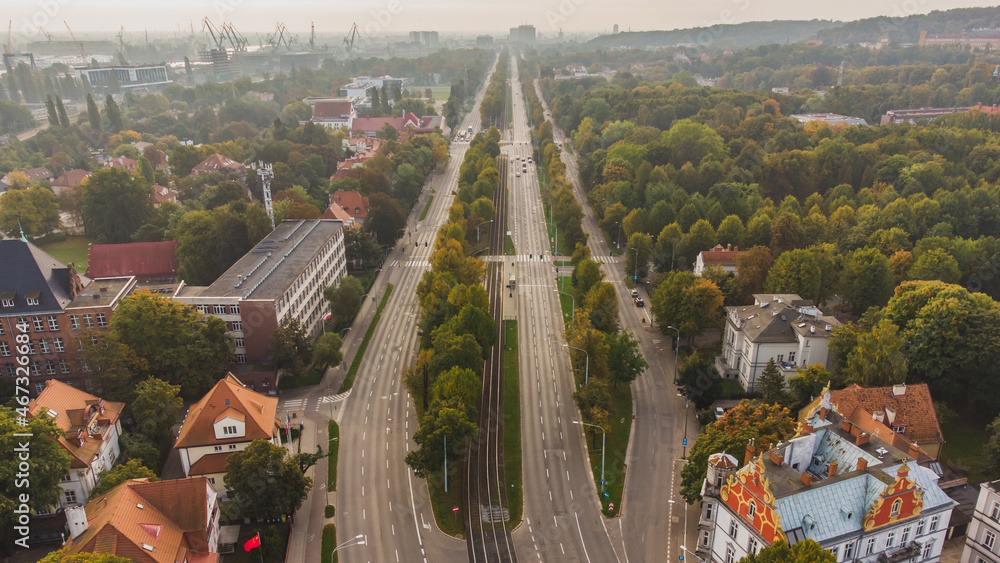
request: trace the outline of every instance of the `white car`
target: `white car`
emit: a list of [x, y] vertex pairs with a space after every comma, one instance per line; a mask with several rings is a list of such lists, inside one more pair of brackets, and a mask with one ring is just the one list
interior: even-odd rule
[[721, 419], [724, 415], [725, 414], [725, 410], [721, 407], [716, 407], [714, 411], [715, 416], [716, 420], [717, 420]]
[[516, 177], [520, 177], [521, 175], [521, 174], [519, 171], [517, 174], [516, 172]]

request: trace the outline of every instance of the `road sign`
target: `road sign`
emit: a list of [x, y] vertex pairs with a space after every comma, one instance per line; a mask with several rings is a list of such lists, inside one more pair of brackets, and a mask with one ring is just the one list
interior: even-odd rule
[[603, 494], [604, 498], [608, 498], [609, 497], [609, 493], [608, 492], [604, 492]]
[[613, 503], [609, 503], [609, 511], [613, 511], [614, 510], [614, 506]]
[[683, 438], [682, 440], [682, 444], [685, 448], [687, 446], [688, 442], [687, 438]]
[[685, 559], [684, 560], [684, 555], [679, 555], [679, 561], [684, 561]]
[[456, 505], [453, 509], [453, 512], [457, 512], [459, 511], [459, 507], [457, 506]]

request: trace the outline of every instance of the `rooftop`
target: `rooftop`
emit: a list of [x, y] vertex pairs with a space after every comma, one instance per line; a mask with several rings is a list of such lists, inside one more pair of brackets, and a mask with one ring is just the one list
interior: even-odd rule
[[[0, 307], [0, 316], [20, 316], [26, 314], [56, 313], [62, 311], [91, 280], [85, 276], [80, 276], [72, 269], [54, 258], [33, 244], [16, 239], [1, 239], [0, 244], [0, 264], [4, 265], [0, 270], [0, 299], [13, 301], [13, 307]], [[29, 298], [38, 304], [28, 304]]]
[[150, 278], [173, 278], [177, 276], [179, 267], [176, 255], [177, 242], [173, 241], [151, 242], [101, 245], [93, 244], [89, 247], [89, 263], [88, 276], [97, 277], [134, 276], [145, 279]]
[[884, 387], [864, 388], [854, 384], [844, 389], [831, 392], [831, 402], [839, 413], [853, 422], [857, 419], [883, 419], [878, 421], [891, 431], [902, 429], [900, 433], [909, 440], [918, 444], [935, 443], [944, 443], [944, 438], [935, 411], [929, 388], [926, 384], [906, 384]]
[[58, 442], [70, 453], [73, 467], [88, 467], [100, 453], [101, 445], [107, 430], [116, 424], [125, 405], [123, 403], [104, 400], [57, 380], [51, 379], [46, 382], [46, 388], [29, 404], [29, 415], [35, 416], [41, 413], [51, 418], [58, 427], [65, 432], [65, 436], [58, 438]]
[[[255, 439], [269, 440], [275, 435], [277, 422], [275, 416], [278, 401], [277, 397], [269, 397], [248, 389], [233, 374], [229, 374], [220, 381], [200, 400], [190, 408], [180, 430], [175, 446], [177, 448], [226, 443], [251, 441]], [[241, 413], [247, 417], [245, 436], [226, 440], [217, 440], [213, 424], [225, 413], [232, 410]]]
[[130, 276], [103, 278], [96, 279], [79, 293], [73, 301], [68, 304], [66, 308], [101, 307], [109, 306], [127, 295], [135, 284], [135, 278]]
[[840, 323], [834, 316], [825, 316], [808, 300], [804, 300], [795, 294], [754, 294], [755, 305], [725, 307], [728, 321], [734, 324], [738, 330], [742, 330], [749, 340], [756, 343], [771, 343], [794, 342], [800, 337], [828, 338]]
[[203, 297], [237, 297], [243, 299], [276, 299], [283, 295], [298, 276], [342, 226], [340, 221], [317, 219], [313, 220], [287, 220], [283, 222], [209, 286], [203, 289], [185, 288], [184, 296], [190, 296], [194, 292]]

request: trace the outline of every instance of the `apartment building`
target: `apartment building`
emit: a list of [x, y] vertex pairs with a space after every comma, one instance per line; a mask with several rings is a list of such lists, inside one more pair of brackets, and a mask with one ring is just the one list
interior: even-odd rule
[[1000, 535], [1000, 480], [981, 484], [972, 520], [967, 530], [965, 546], [960, 563], [1000, 563], [1000, 545], [997, 540]]

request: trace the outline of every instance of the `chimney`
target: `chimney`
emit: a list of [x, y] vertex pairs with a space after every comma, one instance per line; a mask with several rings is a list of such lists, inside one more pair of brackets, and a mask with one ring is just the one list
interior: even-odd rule
[[810, 473], [803, 472], [801, 475], [801, 481], [804, 485], [809, 486], [810, 486], [812, 481], [812, 477]]
[[832, 477], [836, 476], [838, 466], [838, 462], [834, 461], [828, 465], [828, 477]]
[[893, 424], [895, 418], [896, 412], [893, 407], [887, 405], [884, 410], [887, 421], [889, 425]]
[[743, 466], [749, 464], [756, 455], [757, 451], [755, 447], [754, 440], [752, 439], [748, 441], [745, 453], [745, 457], [743, 462]]
[[805, 422], [801, 424], [800, 433], [802, 435], [807, 435], [812, 433], [814, 429], [812, 425], [806, 422]]
[[857, 437], [855, 443], [856, 446], [861, 446], [869, 443], [870, 437], [867, 433], [861, 432]]
[[867, 470], [868, 464], [867, 460], [863, 458], [859, 457], [857, 461], [857, 470], [859, 471], [863, 471]]
[[822, 407], [820, 410], [819, 415], [820, 420], [824, 420], [825, 422], [828, 413], [828, 409], [826, 407]]
[[732, 250], [732, 246], [731, 243], [727, 243], [726, 251], [730, 251]]
[[84, 506], [67, 508], [64, 511], [71, 537], [74, 539], [86, 531], [89, 527]]
[[842, 430], [846, 432], [850, 432], [852, 428], [852, 424], [847, 420], [846, 419], [842, 419], [840, 425]]
[[777, 451], [772, 449], [769, 454], [769, 458], [771, 462], [778, 466], [781, 466], [783, 462], [783, 458]]
[[900, 396], [905, 395], [906, 389], [906, 383], [893, 385], [893, 396]]
[[880, 422], [884, 422], [885, 418], [885, 413], [882, 411], [876, 411], [872, 413], [872, 419], [877, 421]]
[[919, 459], [922, 452], [919, 446], [915, 443], [911, 443], [908, 450], [908, 455], [915, 459]]

